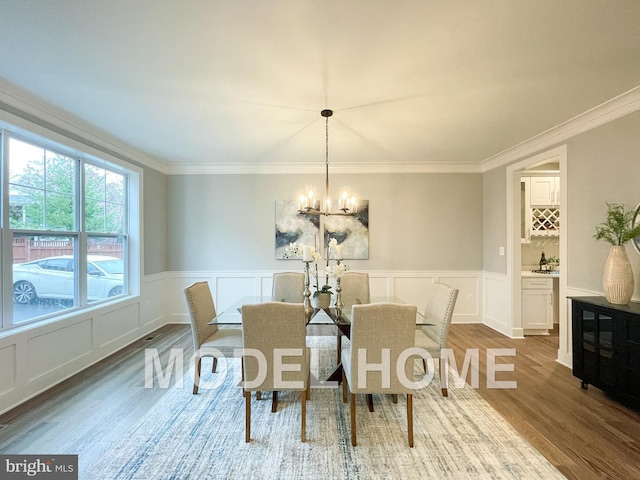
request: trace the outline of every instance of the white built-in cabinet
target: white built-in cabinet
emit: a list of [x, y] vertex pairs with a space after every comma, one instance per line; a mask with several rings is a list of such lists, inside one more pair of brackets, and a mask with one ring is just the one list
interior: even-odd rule
[[555, 206], [559, 205], [559, 176], [548, 176], [540, 177], [532, 176], [530, 179], [530, 183], [529, 187], [530, 191], [530, 200], [529, 202], [531, 206]]
[[532, 236], [559, 236], [560, 223], [559, 214], [559, 176], [522, 176], [521, 181], [521, 243], [530, 243]]
[[554, 308], [553, 299], [553, 278], [537, 277], [522, 277], [522, 325], [525, 334], [547, 333], [549, 329], [553, 328]]

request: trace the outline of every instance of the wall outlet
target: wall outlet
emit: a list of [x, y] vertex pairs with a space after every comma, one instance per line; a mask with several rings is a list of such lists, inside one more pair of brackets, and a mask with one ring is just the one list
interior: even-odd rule
[[504, 256], [505, 254], [505, 250], [503, 246], [499, 247], [499, 254], [500, 256]]
[[473, 297], [474, 296], [470, 293], [468, 294], [467, 295], [467, 299], [468, 301], [472, 301]]
[[148, 309], [151, 307], [151, 301], [147, 300], [145, 304], [145, 308]]

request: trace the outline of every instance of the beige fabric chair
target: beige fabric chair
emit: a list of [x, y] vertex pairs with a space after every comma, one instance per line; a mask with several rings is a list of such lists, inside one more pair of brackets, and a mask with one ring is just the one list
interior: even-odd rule
[[272, 301], [294, 303], [304, 303], [304, 291], [305, 287], [304, 282], [304, 274], [300, 272], [279, 272], [273, 274]]
[[[219, 329], [217, 325], [208, 324], [216, 315], [216, 310], [208, 283], [204, 281], [195, 283], [184, 290], [187, 304], [189, 309], [194, 351], [196, 356], [193, 393], [198, 394], [202, 356], [213, 356], [212, 374], [216, 369], [218, 359], [214, 356], [205, 352], [206, 348], [215, 348], [226, 357], [232, 358], [234, 349], [242, 347], [242, 332], [240, 328], [231, 328]], [[199, 350], [204, 350], [200, 355]]]
[[345, 309], [351, 309], [352, 306], [358, 304], [366, 304], [370, 303], [370, 295], [369, 276], [367, 273], [357, 272], [346, 272], [340, 277], [341, 296]]
[[[416, 314], [417, 308], [411, 305], [384, 303], [363, 305], [353, 305], [352, 310], [350, 346], [342, 351], [343, 381], [343, 402], [347, 402], [347, 389], [351, 392], [350, 402], [351, 432], [351, 444], [356, 447], [356, 394], [361, 393], [368, 394], [377, 393], [394, 395], [394, 402], [397, 401], [397, 394], [407, 394], [407, 418], [409, 447], [413, 447], [413, 436], [412, 387], [398, 375], [396, 367], [399, 358], [409, 349], [414, 347]], [[363, 372], [363, 364], [359, 364], [359, 357], [364, 349], [366, 353], [366, 364], [382, 364], [383, 352], [389, 351], [388, 370]], [[406, 357], [404, 364], [404, 376], [410, 382], [414, 382], [412, 357]]]
[[[341, 290], [341, 297], [344, 304], [344, 309], [349, 311], [353, 305], [370, 303], [370, 295], [369, 274], [360, 272], [347, 272], [342, 275], [340, 280]], [[340, 361], [341, 353], [343, 346], [342, 336], [339, 335], [337, 341], [337, 353], [338, 361]], [[345, 345], [348, 346], [348, 339], [345, 338]]]
[[[250, 442], [251, 392], [272, 391], [275, 399], [278, 391], [301, 391], [301, 442], [306, 441], [306, 400], [309, 392], [310, 358], [310, 350], [306, 345], [306, 316], [303, 304], [295, 304], [279, 302], [270, 302], [256, 305], [243, 305], [242, 310], [244, 351], [242, 359], [243, 391], [246, 409], [246, 428], [245, 441]], [[252, 356], [249, 349], [256, 350], [264, 355], [262, 363]], [[274, 367], [280, 360], [285, 366], [282, 372], [277, 371]], [[278, 351], [285, 356], [273, 358]], [[274, 412], [277, 404], [274, 400], [272, 411]]]
[[[441, 387], [443, 396], [448, 397], [446, 363], [439, 360], [441, 355], [441, 349], [446, 348], [447, 339], [451, 320], [458, 294], [458, 289], [442, 283], [435, 283], [428, 286], [426, 294], [427, 300], [424, 315], [428, 322], [435, 325], [421, 326], [415, 329], [415, 342], [416, 346], [427, 350], [434, 359], [438, 359], [439, 363]], [[423, 367], [426, 373], [426, 363], [423, 359]]]

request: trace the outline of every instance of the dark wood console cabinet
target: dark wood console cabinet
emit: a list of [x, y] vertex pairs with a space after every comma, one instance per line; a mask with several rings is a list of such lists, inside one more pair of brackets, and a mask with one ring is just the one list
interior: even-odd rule
[[628, 305], [615, 305], [608, 303], [604, 297], [571, 297], [572, 303], [573, 375], [582, 380], [582, 388], [587, 388], [588, 384], [598, 387], [632, 408], [640, 409], [640, 303], [632, 302]]

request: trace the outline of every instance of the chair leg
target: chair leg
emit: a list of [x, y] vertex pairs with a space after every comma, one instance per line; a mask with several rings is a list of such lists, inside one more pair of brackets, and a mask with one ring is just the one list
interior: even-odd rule
[[369, 411], [370, 412], [374, 412], [373, 399], [373, 398], [372, 394], [366, 394], [367, 404]]
[[256, 400], [261, 400], [261, 391], [256, 391]]
[[448, 379], [446, 371], [443, 370], [446, 369], [446, 362], [444, 362], [440, 358], [439, 363], [441, 389], [443, 397], [448, 397]]
[[343, 368], [342, 375], [342, 377], [343, 403], [347, 403], [347, 393], [348, 387], [346, 377], [346, 375]]
[[395, 404], [397, 404], [398, 400], [398, 395], [396, 394], [392, 394], [392, 402]]
[[356, 446], [357, 442], [356, 435], [356, 395], [352, 393], [351, 395], [350, 402], [351, 429], [351, 440], [352, 446]]
[[425, 374], [427, 373], [427, 368], [426, 361], [423, 357], [422, 361], [423, 367]]
[[245, 423], [245, 442], [250, 442], [250, 432], [251, 410], [251, 404], [250, 406], [251, 398], [251, 393], [248, 391], [244, 391], [243, 394], [245, 397], [245, 416], [246, 420]]
[[194, 381], [193, 393], [194, 395], [198, 393], [199, 384], [201, 368], [201, 357], [198, 357], [195, 364]]
[[408, 433], [408, 442], [410, 447], [414, 447], [413, 434], [413, 415], [412, 398], [412, 394], [407, 394], [407, 411]]
[[337, 363], [339, 364], [341, 361], [341, 357], [342, 343], [341, 336], [340, 332], [338, 332], [337, 339]]
[[212, 373], [215, 373], [217, 368], [217, 358], [215, 357], [213, 357], [212, 368]]
[[301, 441], [304, 442], [306, 441], [306, 407], [307, 391], [306, 389], [301, 392], [301, 429]]
[[277, 410], [277, 396], [278, 392], [277, 391], [273, 391], [272, 394], [272, 407], [271, 411], [274, 412], [278, 411]]

